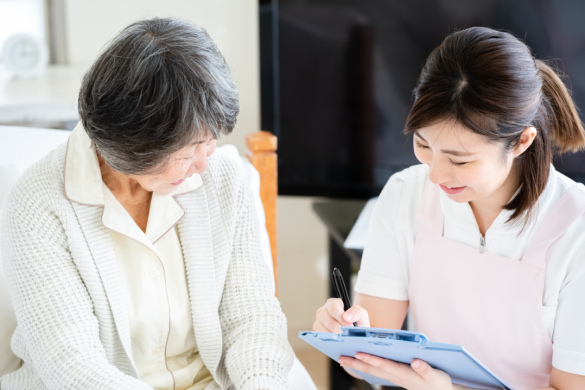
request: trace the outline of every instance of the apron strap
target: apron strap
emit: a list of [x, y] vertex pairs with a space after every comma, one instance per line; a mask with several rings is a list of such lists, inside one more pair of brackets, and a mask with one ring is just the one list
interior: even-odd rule
[[443, 236], [444, 226], [444, 217], [440, 203], [439, 186], [434, 184], [429, 180], [426, 181], [418, 211], [418, 215], [419, 233], [424, 233], [436, 236]]
[[522, 259], [523, 262], [533, 265], [541, 269], [546, 269], [547, 260], [546, 257], [546, 252], [550, 246], [566, 232], [570, 227], [585, 211], [585, 187], [581, 183], [576, 183], [570, 187], [556, 204], [548, 213], [533, 237], [529, 243]]

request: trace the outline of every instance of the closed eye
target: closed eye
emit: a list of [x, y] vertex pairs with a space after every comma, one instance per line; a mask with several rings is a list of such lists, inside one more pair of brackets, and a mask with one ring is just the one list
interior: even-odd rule
[[[422, 144], [417, 140], [415, 140], [416, 146], [422, 149], [430, 149], [429, 146], [424, 145]], [[449, 158], [450, 163], [455, 166], [462, 166], [468, 163], [466, 162], [455, 162], [450, 159]]]

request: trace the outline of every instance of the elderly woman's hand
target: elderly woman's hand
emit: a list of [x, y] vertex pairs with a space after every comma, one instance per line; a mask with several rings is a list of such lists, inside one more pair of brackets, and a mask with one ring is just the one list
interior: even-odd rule
[[388, 380], [408, 390], [451, 390], [455, 389], [448, 374], [438, 369], [434, 369], [424, 361], [417, 359], [413, 360], [410, 365], [397, 362], [364, 353], [357, 353], [354, 358], [347, 356], [340, 357], [339, 362], [345, 369], [354, 369], [364, 373]]

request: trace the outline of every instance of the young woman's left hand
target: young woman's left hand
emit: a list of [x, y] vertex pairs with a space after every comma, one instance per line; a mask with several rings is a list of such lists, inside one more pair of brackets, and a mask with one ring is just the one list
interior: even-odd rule
[[439, 369], [434, 369], [424, 361], [417, 359], [413, 360], [410, 365], [397, 362], [364, 353], [357, 353], [354, 358], [347, 356], [340, 357], [339, 362], [344, 368], [350, 368], [381, 378], [386, 379], [397, 385], [409, 390], [453, 390], [454, 388], [449, 375]]

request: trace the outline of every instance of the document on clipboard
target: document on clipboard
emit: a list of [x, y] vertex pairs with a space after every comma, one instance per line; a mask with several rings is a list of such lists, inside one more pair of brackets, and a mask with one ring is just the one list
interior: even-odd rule
[[[306, 331], [299, 333], [299, 337], [337, 362], [340, 356], [354, 356], [359, 352], [367, 353], [399, 362], [409, 364], [416, 358], [425, 361], [434, 368], [439, 369], [450, 375], [452, 382], [477, 389], [500, 390], [511, 390], [511, 388], [461, 346], [450, 344], [429, 341], [422, 333], [389, 329], [361, 327], [342, 327], [342, 334]], [[353, 370], [358, 375], [371, 384], [395, 386], [392, 382]]]

